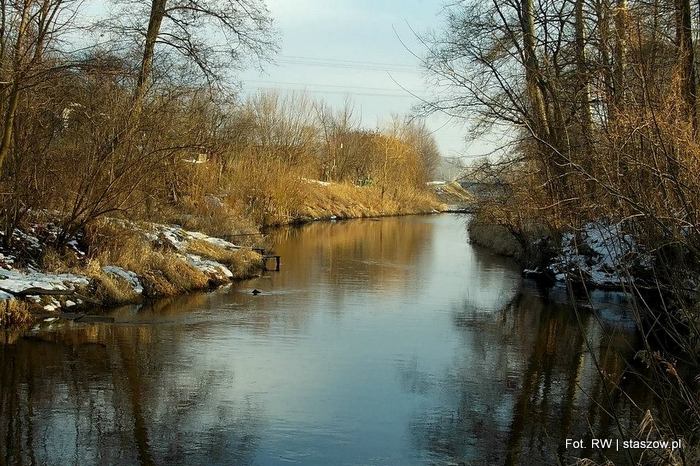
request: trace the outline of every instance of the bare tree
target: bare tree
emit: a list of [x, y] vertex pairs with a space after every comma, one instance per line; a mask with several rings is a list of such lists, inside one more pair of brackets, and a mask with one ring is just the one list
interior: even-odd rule
[[22, 93], [34, 86], [49, 79], [52, 72], [66, 67], [66, 62], [58, 64], [47, 55], [52, 49], [55, 42], [72, 28], [71, 20], [81, 0], [22, 0], [12, 2], [6, 1], [0, 2], [0, 83], [2, 95], [2, 106], [3, 118], [0, 141], [0, 174], [12, 146], [16, 115]]

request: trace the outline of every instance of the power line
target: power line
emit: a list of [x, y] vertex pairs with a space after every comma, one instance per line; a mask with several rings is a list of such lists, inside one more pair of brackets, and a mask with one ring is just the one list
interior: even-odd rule
[[376, 62], [360, 60], [352, 60], [332, 58], [308, 57], [301, 56], [285, 55], [280, 55], [281, 58], [288, 59], [315, 60], [314, 61], [332, 62], [352, 64], [357, 64], [383, 66], [410, 67], [415, 67], [415, 65], [408, 63], [390, 63]]
[[418, 66], [409, 64], [393, 63], [386, 63], [326, 58], [320, 58], [297, 56], [285, 56], [283, 55], [275, 61], [279, 64], [322, 67], [341, 69], [351, 69], [373, 71], [389, 71], [411, 73], [417, 73], [421, 71]]
[[399, 95], [405, 95], [417, 92], [411, 91], [397, 87], [398, 88], [386, 88], [361, 86], [343, 85], [334, 84], [312, 83], [285, 82], [281, 81], [249, 80], [244, 80], [245, 83], [256, 84], [269, 84], [275, 86], [299, 86], [305, 88], [320, 88], [343, 89], [352, 89], [364, 91], [395, 92]]
[[292, 91], [301, 91], [316, 94], [327, 94], [344, 95], [359, 96], [382, 97], [412, 99], [415, 97], [408, 94], [401, 94], [395, 93], [395, 94], [372, 92], [363, 92], [349, 91], [331, 90], [300, 88], [273, 86], [253, 85], [249, 87], [258, 89]]
[[398, 68], [382, 67], [360, 66], [349, 66], [333, 64], [311, 63], [277, 60], [277, 64], [293, 66], [305, 66], [338, 69], [342, 69], [362, 71], [369, 71], [384, 72], [389, 71], [399, 73], [419, 73], [419, 70], [403, 69]]

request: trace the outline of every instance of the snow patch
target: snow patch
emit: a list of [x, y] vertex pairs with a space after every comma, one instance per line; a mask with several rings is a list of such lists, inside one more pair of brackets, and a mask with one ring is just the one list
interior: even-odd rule
[[151, 224], [151, 231], [146, 235], [151, 241], [164, 240], [178, 251], [186, 252], [189, 242], [196, 240], [204, 241], [216, 247], [233, 250], [240, 249], [240, 246], [234, 244], [221, 238], [214, 237], [198, 232], [185, 230], [181, 227], [174, 225], [165, 225]]
[[138, 294], [142, 294], [144, 290], [142, 285], [136, 273], [132, 271], [127, 270], [117, 266], [105, 266], [101, 268], [104, 272], [108, 274], [122, 279], [126, 281], [130, 285], [134, 292]]
[[48, 311], [53, 312], [61, 308], [61, 303], [54, 298], [51, 298], [48, 304], [44, 305], [44, 309]]
[[583, 276], [585, 281], [597, 286], [608, 287], [616, 287], [633, 281], [626, 272], [633, 267], [649, 269], [653, 261], [650, 255], [642, 251], [632, 236], [623, 232], [618, 224], [612, 224], [602, 221], [588, 223], [584, 226], [578, 237], [571, 233], [567, 233], [562, 236], [561, 251], [549, 268], [557, 281], [564, 281], [569, 276], [575, 279]]
[[187, 254], [184, 259], [190, 264], [212, 278], [219, 279], [219, 280], [232, 278], [233, 274], [226, 266], [218, 262], [202, 258], [199, 256], [192, 254]]
[[77, 287], [86, 286], [90, 283], [86, 277], [72, 274], [58, 274], [44, 273], [32, 270], [24, 272], [2, 268], [0, 268], [0, 290], [14, 294], [21, 294], [30, 289], [35, 289], [43, 291], [74, 291]]

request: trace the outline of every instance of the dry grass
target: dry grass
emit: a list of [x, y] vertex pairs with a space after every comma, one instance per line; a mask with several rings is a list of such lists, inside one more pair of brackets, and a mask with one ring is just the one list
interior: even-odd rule
[[378, 185], [360, 187], [348, 182], [322, 184], [304, 178], [314, 178], [307, 173], [314, 173], [313, 167], [300, 167], [292, 168], [280, 161], [243, 157], [230, 168], [227, 177], [229, 184], [227, 204], [238, 202], [243, 204], [242, 212], [253, 220], [258, 226], [268, 226], [285, 224], [307, 220], [328, 218], [334, 216], [342, 218], [354, 218], [421, 213], [428, 213], [445, 207], [431, 191], [424, 187], [403, 183], [399, 180], [394, 180], [383, 189]]
[[0, 302], [0, 327], [11, 327], [20, 326], [31, 323], [33, 319], [27, 303], [16, 299], [7, 299]]
[[108, 305], [117, 305], [138, 302], [142, 297], [133, 290], [132, 286], [124, 279], [105, 273], [102, 269], [98, 261], [92, 259], [80, 272], [89, 277], [94, 285], [94, 299], [99, 302]]
[[188, 252], [223, 264], [229, 268], [233, 274], [233, 279], [245, 279], [255, 275], [262, 265], [261, 261], [262, 259], [260, 254], [249, 249], [229, 249], [221, 247], [204, 240], [195, 240], [189, 242], [187, 246]]
[[[253, 148], [241, 152], [223, 168], [215, 164], [202, 164], [197, 167], [196, 174], [188, 185], [187, 193], [173, 209], [178, 209], [176, 213], [166, 214], [161, 220], [212, 235], [222, 237], [241, 232], [254, 232], [260, 227], [287, 224], [305, 220], [332, 217], [354, 218], [431, 212], [445, 208], [433, 192], [415, 177], [405, 173], [400, 176], [383, 177], [376, 173], [374, 185], [361, 187], [348, 182], [336, 182], [326, 185], [312, 181], [319, 173], [312, 156], [297, 165], [292, 164], [275, 154]], [[212, 186], [217, 187], [214, 195], [211, 190]]]
[[[176, 251], [160, 250], [154, 247], [143, 234], [132, 228], [128, 228], [112, 221], [102, 220], [91, 226], [86, 237], [90, 248], [89, 255], [96, 264], [115, 265], [134, 272], [140, 277], [146, 296], [170, 296], [189, 291], [208, 288], [212, 283], [212, 278], [188, 262], [186, 258]], [[234, 273], [234, 279], [249, 278], [260, 267], [260, 255], [250, 250], [233, 250], [221, 247], [204, 240], [191, 240], [187, 246], [187, 252], [218, 262], [228, 267]], [[95, 278], [101, 293], [111, 302], [116, 303], [130, 302], [134, 299], [133, 292], [127, 294], [124, 288], [127, 284], [123, 280], [106, 275], [100, 271], [89, 274]]]
[[81, 267], [81, 261], [78, 259], [73, 251], [60, 251], [51, 246], [47, 246], [44, 251], [41, 260], [42, 269], [48, 272], [57, 273], [66, 273]]
[[175, 206], [170, 208], [163, 212], [158, 221], [169, 224], [177, 224], [188, 230], [201, 232], [211, 236], [222, 237], [239, 233], [252, 233], [258, 231], [256, 224], [245, 212], [245, 207], [242, 202], [229, 196], [223, 196], [223, 199], [212, 195], [202, 195], [200, 196], [188, 196]]
[[114, 305], [131, 303], [140, 301], [140, 295], [136, 293], [130, 285], [125, 280], [103, 273], [93, 278], [95, 285], [95, 298], [102, 303], [109, 305]]
[[236, 258], [235, 250], [224, 248], [205, 240], [198, 239], [189, 242], [187, 245], [187, 251], [194, 254], [219, 262], [226, 265], [235, 262]]
[[234, 252], [234, 260], [229, 263], [229, 268], [233, 274], [233, 279], [240, 280], [250, 278], [256, 275], [262, 266], [262, 259], [261, 255], [254, 251], [247, 249], [242, 249]]
[[375, 186], [360, 187], [347, 183], [333, 183], [326, 186], [314, 184], [306, 201], [296, 212], [296, 217], [301, 219], [308, 218], [315, 219], [335, 216], [343, 218], [355, 218], [422, 213], [429, 213], [444, 207], [433, 194], [427, 191], [407, 187], [388, 189], [382, 195], [382, 188]]
[[170, 282], [162, 271], [148, 271], [141, 275], [140, 276], [144, 290], [144, 295], [151, 297], [173, 296], [178, 294], [178, 289], [174, 284]]
[[466, 205], [474, 202], [474, 197], [467, 191], [456, 181], [452, 181], [441, 185], [433, 185], [432, 188], [438, 198], [443, 202], [447, 204], [458, 205]]
[[103, 265], [115, 265], [135, 272], [140, 275], [149, 270], [149, 264], [155, 252], [152, 246], [142, 233], [132, 228], [128, 228], [122, 225], [107, 219], [100, 219], [89, 226], [86, 231], [86, 240], [89, 247], [87, 256]]
[[282, 161], [268, 158], [261, 158], [257, 156], [246, 156], [238, 160], [230, 167], [227, 177], [229, 195], [227, 203], [240, 202], [244, 213], [257, 225], [263, 226], [288, 223], [294, 220], [298, 206], [303, 205], [311, 192], [310, 187], [300, 181], [307, 170], [301, 167], [291, 167]]
[[171, 285], [175, 288], [177, 292], [183, 292], [207, 288], [209, 285], [209, 277], [201, 271], [190, 264], [180, 256], [170, 253], [152, 255], [149, 266], [153, 271], [161, 272]]
[[103, 220], [92, 226], [87, 236], [90, 247], [89, 256], [101, 264], [116, 265], [136, 273], [145, 280], [144, 286], [151, 295], [172, 295], [180, 292], [203, 288], [207, 288], [209, 280], [206, 275], [187, 262], [184, 258], [172, 251], [157, 251], [144, 235], [136, 230], [127, 228], [114, 222]]

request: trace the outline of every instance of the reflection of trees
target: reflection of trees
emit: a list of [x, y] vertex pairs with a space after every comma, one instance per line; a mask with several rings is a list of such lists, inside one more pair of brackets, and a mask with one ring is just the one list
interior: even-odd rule
[[[441, 407], [423, 412], [412, 420], [410, 430], [417, 448], [442, 462], [459, 462], [482, 461], [486, 464], [555, 464], [558, 456], [566, 463], [571, 462], [573, 451], [564, 451], [562, 447], [566, 438], [589, 438], [596, 435], [620, 436], [607, 412], [616, 412], [623, 417], [631, 415], [631, 404], [617, 389], [625, 374], [624, 357], [629, 356], [631, 333], [612, 328], [601, 328], [589, 313], [580, 312], [581, 328], [571, 307], [564, 304], [548, 303], [527, 289], [500, 310], [485, 318], [483, 311], [469, 303], [454, 311], [453, 322], [463, 335], [464, 351], [431, 390], [443, 390]], [[606, 376], [605, 384], [598, 375], [586, 347], [586, 336]], [[402, 373], [402, 379], [409, 378], [419, 381], [427, 377], [417, 373], [411, 376]], [[575, 453], [580, 456], [601, 454], [589, 451]]]
[[[276, 245], [276, 251], [281, 254], [286, 273], [274, 277], [275, 284], [283, 287], [289, 285], [307, 288], [309, 284], [332, 285], [351, 279], [354, 287], [379, 288], [383, 291], [409, 289], [414, 286], [415, 269], [421, 267], [427, 255], [432, 239], [434, 224], [415, 218], [386, 218], [379, 221], [361, 220], [333, 223], [316, 223], [297, 228], [281, 229], [273, 234], [272, 240]], [[327, 286], [328, 293], [341, 292], [347, 287]]]
[[[272, 238], [283, 261], [283, 273], [269, 273], [265, 277], [234, 286], [231, 290], [222, 289], [209, 293], [197, 293], [161, 299], [144, 306], [127, 306], [112, 313], [119, 320], [143, 323], [161, 323], [169, 317], [179, 321], [186, 321], [194, 332], [201, 320], [208, 329], [209, 318], [197, 317], [197, 311], [213, 310], [230, 325], [244, 328], [255, 333], [266, 334], [276, 326], [295, 331], [303, 327], [310, 311], [317, 307], [319, 300], [331, 300], [333, 309], [342, 309], [341, 303], [346, 297], [359, 291], [376, 289], [385, 292], [420, 292], [415, 278], [430, 252], [434, 225], [416, 218], [387, 218], [380, 221], [361, 220], [333, 223], [317, 223], [294, 228], [283, 228], [273, 232]], [[255, 297], [248, 292], [253, 288], [276, 291]], [[342, 287], [337, 285], [344, 280]]]
[[250, 462], [259, 437], [261, 407], [254, 397], [235, 404], [226, 398], [226, 392], [235, 381], [223, 377], [217, 368], [174, 367], [171, 361], [179, 359], [180, 339], [192, 338], [183, 331], [179, 337], [172, 337], [172, 327], [164, 335], [157, 326], [137, 325], [86, 325], [62, 329], [31, 340], [21, 339], [10, 345], [0, 345], [0, 459], [0, 464], [63, 464], [77, 462], [91, 464], [175, 464], [184, 462], [204, 464], [210, 459], [240, 463]]
[[[418, 289], [414, 279], [432, 245], [433, 224], [416, 219], [405, 218], [309, 225], [301, 229], [284, 229], [274, 234], [287, 236], [277, 251], [283, 256], [284, 272], [245, 286], [284, 291], [255, 298], [245, 293], [221, 291], [163, 299], [141, 307], [128, 306], [113, 312], [117, 325], [79, 325], [43, 335], [41, 341], [14, 340], [13, 344], [0, 346], [2, 382], [0, 428], [0, 463], [45, 462], [49, 453], [53, 462], [123, 463], [157, 464], [187, 462], [249, 462], [258, 441], [262, 408], [254, 396], [244, 397], [242, 404], [229, 403], [222, 387], [235, 385], [235, 381], [221, 376], [231, 372], [199, 367], [191, 360], [182, 367], [172, 366], [188, 342], [206, 339], [212, 312], [232, 326], [241, 327], [254, 333], [268, 333], [276, 324], [287, 330], [301, 328], [312, 309], [299, 303], [309, 302], [315, 292], [337, 304], [357, 289], [379, 289], [386, 292]], [[351, 284], [336, 286], [342, 281], [352, 280]], [[272, 287], [262, 280], [273, 280]]]

